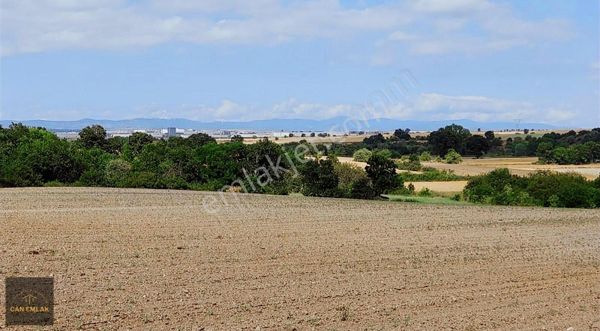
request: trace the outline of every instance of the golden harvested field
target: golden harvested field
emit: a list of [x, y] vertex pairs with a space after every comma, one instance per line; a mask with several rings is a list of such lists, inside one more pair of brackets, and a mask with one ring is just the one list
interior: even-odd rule
[[55, 329], [123, 329], [146, 330], [169, 329], [338, 329], [507, 329], [598, 330], [600, 326], [600, 210], [570, 210], [476, 206], [449, 206], [265, 195], [244, 195], [244, 208], [237, 208], [232, 204], [211, 215], [202, 206], [202, 200], [219, 195], [203, 192], [75, 188], [0, 189], [0, 279], [9, 276], [55, 276]]
[[558, 165], [552, 164], [544, 165], [534, 164], [539, 159], [535, 157], [520, 157], [518, 158], [485, 158], [481, 159], [467, 158], [460, 164], [449, 164], [434, 162], [423, 162], [424, 166], [436, 168], [442, 170], [451, 170], [458, 175], [469, 175], [471, 176], [484, 174], [498, 168], [508, 168], [513, 174], [522, 175], [527, 175], [539, 170], [550, 170], [558, 172], [575, 172], [580, 174], [589, 179], [596, 179], [600, 174], [600, 164], [570, 165]]
[[420, 191], [426, 188], [432, 191], [439, 192], [461, 192], [467, 184], [467, 181], [428, 181], [424, 182], [405, 182], [403, 186], [407, 186], [412, 183], [415, 187], [415, 191]]
[[[352, 157], [337, 157], [340, 162], [344, 163], [348, 163], [357, 166], [361, 168], [366, 168], [367, 164], [366, 162], [354, 161]], [[421, 174], [424, 172], [418, 171], [410, 171], [406, 170], [396, 169], [396, 173], [408, 172], [417, 174]]]

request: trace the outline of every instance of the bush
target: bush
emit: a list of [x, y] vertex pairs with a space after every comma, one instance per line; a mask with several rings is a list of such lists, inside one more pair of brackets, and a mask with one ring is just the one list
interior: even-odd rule
[[428, 151], [425, 151], [421, 153], [419, 157], [419, 160], [423, 162], [427, 162], [432, 160], [432, 156], [431, 155]]
[[595, 182], [589, 181], [577, 174], [554, 173], [547, 171], [541, 171], [527, 177], [523, 177], [510, 175], [507, 169], [498, 169], [488, 174], [472, 178], [468, 183], [463, 192], [466, 199], [473, 202], [488, 203], [504, 205], [534, 205], [552, 207], [593, 208], [600, 205], [600, 190], [595, 187]]
[[371, 182], [369, 178], [361, 178], [353, 183], [350, 194], [350, 198], [361, 199], [372, 199], [378, 195], [373, 188]]
[[359, 162], [367, 162], [372, 155], [373, 153], [369, 150], [365, 148], [364, 148], [357, 150], [353, 155], [353, 160]]
[[339, 196], [340, 193], [338, 189], [339, 179], [334, 170], [333, 161], [326, 159], [322, 159], [320, 160], [310, 160], [302, 167], [301, 171], [303, 188], [302, 193], [308, 196], [333, 197]]
[[422, 170], [422, 166], [419, 160], [419, 156], [415, 154], [411, 154], [410, 156], [404, 156], [399, 160], [396, 163], [398, 169], [403, 170], [414, 171], [418, 171]]
[[281, 179], [272, 181], [261, 189], [260, 193], [263, 193], [277, 195], [287, 195], [291, 193], [302, 193], [302, 180], [300, 176], [295, 176], [290, 173], [285, 173]]
[[385, 158], [391, 158], [392, 156], [392, 152], [388, 149], [378, 149], [374, 151], [373, 150], [373, 154], [376, 154], [384, 157]]
[[105, 173], [105, 177], [109, 185], [118, 187], [122, 187], [126, 184], [126, 180], [132, 168], [131, 164], [125, 160], [119, 159], [115, 159], [108, 162], [106, 166]]
[[366, 172], [361, 168], [355, 165], [347, 163], [342, 163], [338, 162], [334, 164], [334, 171], [339, 179], [338, 187], [341, 192], [343, 196], [350, 196], [353, 185], [358, 181], [365, 178], [369, 179], [368, 178]]
[[503, 190], [499, 193], [493, 195], [492, 200], [492, 204], [505, 205], [522, 206], [535, 205], [534, 201], [527, 192], [519, 189], [516, 190], [511, 187], [511, 185], [506, 185]]
[[141, 188], [159, 188], [157, 175], [155, 173], [147, 171], [141, 171], [137, 172], [133, 172], [128, 175], [124, 182], [124, 187]]
[[455, 174], [450, 170], [440, 170], [433, 168], [422, 168], [423, 173], [400, 173], [399, 176], [402, 177], [405, 182], [408, 181], [450, 181], [463, 180], [468, 179], [468, 177], [460, 176]]
[[458, 164], [462, 162], [462, 156], [457, 152], [453, 149], [450, 149], [444, 158], [444, 162], [450, 164]]
[[420, 190], [417, 195], [423, 197], [431, 197], [433, 194], [430, 189], [426, 188], [424, 188]]

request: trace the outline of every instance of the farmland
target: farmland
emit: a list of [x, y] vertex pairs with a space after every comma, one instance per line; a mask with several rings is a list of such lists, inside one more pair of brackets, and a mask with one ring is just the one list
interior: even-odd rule
[[[508, 168], [512, 174], [524, 176], [542, 170], [547, 170], [556, 172], [567, 173], [573, 172], [592, 180], [600, 176], [600, 164], [596, 163], [580, 165], [537, 164], [539, 158], [535, 157], [507, 157], [503, 158], [484, 158], [480, 159], [472, 158], [464, 158], [463, 162], [459, 164], [450, 164], [438, 162], [422, 162], [423, 166], [443, 170], [449, 171], [461, 176], [478, 176], [499, 168]], [[415, 187], [417, 191], [425, 188], [437, 192], [458, 192], [462, 191], [467, 183], [466, 179], [457, 181], [437, 182], [438, 181], [420, 182], [412, 182]], [[366, 162], [358, 162], [354, 161], [349, 157], [338, 157], [339, 161], [356, 165], [362, 168], [366, 167]], [[423, 173], [418, 171], [412, 171], [412, 173]], [[403, 170], [397, 170], [397, 172], [406, 172]], [[407, 182], [407, 186], [411, 182]]]
[[117, 329], [214, 328], [338, 329], [447, 328], [464, 329], [497, 328], [600, 329], [600, 211], [464, 205], [433, 205], [292, 196], [244, 195], [241, 208], [230, 200], [215, 213], [208, 213], [203, 206], [205, 199], [218, 197], [216, 193], [162, 190], [69, 188], [0, 189], [0, 272], [3, 276], [55, 276], [55, 329]]
[[484, 158], [480, 159], [470, 158], [465, 158], [461, 164], [448, 164], [436, 162], [423, 162], [423, 166], [431, 167], [442, 170], [451, 170], [458, 175], [469, 176], [474, 176], [486, 173], [498, 168], [508, 168], [513, 174], [520, 175], [527, 175], [536, 171], [543, 170], [547, 170], [566, 173], [569, 172], [575, 172], [589, 179], [596, 179], [600, 174], [600, 164], [596, 163], [579, 165], [536, 164], [538, 157], [508, 157], [506, 158]]

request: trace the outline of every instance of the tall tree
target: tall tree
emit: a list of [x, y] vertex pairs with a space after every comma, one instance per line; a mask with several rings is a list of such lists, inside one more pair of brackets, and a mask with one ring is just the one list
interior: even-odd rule
[[106, 139], [107, 133], [103, 127], [99, 125], [91, 125], [93, 126], [88, 126], [82, 129], [79, 133], [81, 143], [87, 148], [94, 148], [92, 147], [104, 148], [106, 143]]
[[465, 150], [465, 143], [467, 138], [471, 136], [470, 131], [459, 125], [453, 124], [432, 132], [428, 137], [428, 141], [431, 146], [433, 154], [444, 155], [451, 149], [455, 149], [459, 153], [463, 154]]
[[369, 159], [365, 169], [368, 176], [371, 179], [374, 191], [378, 194], [382, 194], [399, 187], [403, 185], [401, 180], [396, 173], [396, 165], [394, 161], [380, 154], [374, 154]]
[[481, 156], [489, 151], [490, 147], [489, 141], [485, 138], [479, 135], [474, 135], [466, 138], [466, 144], [467, 154], [473, 155], [477, 158], [480, 158]]
[[205, 133], [197, 133], [189, 136], [186, 140], [190, 146], [195, 147], [199, 147], [206, 144], [211, 143], [216, 143], [216, 140], [207, 134]]

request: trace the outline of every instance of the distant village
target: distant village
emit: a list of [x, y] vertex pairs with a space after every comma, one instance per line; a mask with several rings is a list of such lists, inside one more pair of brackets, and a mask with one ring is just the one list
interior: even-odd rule
[[[210, 130], [184, 129], [185, 128], [168, 127], [155, 129], [154, 128], [138, 129], [127, 128], [123, 129], [107, 129], [107, 138], [116, 137], [128, 137], [137, 132], [146, 133], [158, 139], [167, 139], [173, 137], [177, 137], [186, 138], [197, 133], [205, 133], [219, 141], [230, 140], [232, 137], [239, 136], [245, 139], [256, 139], [267, 138], [277, 140], [281, 138], [289, 138], [296, 137], [301, 138], [308, 137], [331, 137], [354, 136], [368, 136], [380, 133], [386, 135], [392, 134], [394, 130], [380, 130], [358, 131], [340, 132], [308, 130], [303, 131], [245, 130], [222, 129]], [[563, 130], [539, 129], [535, 131], [527, 129], [504, 129], [502, 130], [494, 130], [494, 132], [501, 135], [506, 134], [519, 134], [555, 132], [567, 132]], [[79, 138], [79, 130], [65, 130], [49, 129], [53, 132], [60, 138], [71, 140], [75, 140]], [[431, 131], [423, 130], [410, 130], [410, 134], [417, 137], [424, 137]], [[482, 134], [483, 130], [479, 129], [472, 132], [475, 134]]]
[[[113, 137], [128, 137], [136, 132], [140, 132], [148, 134], [158, 139], [167, 139], [173, 137], [179, 137], [186, 138], [197, 133], [205, 133], [216, 139], [230, 139], [235, 136], [239, 136], [250, 139], [263, 138], [270, 138], [275, 139], [293, 137], [321, 137], [332, 136], [355, 135], [359, 135], [380, 133], [380, 131], [374, 132], [353, 131], [348, 133], [339, 132], [307, 131], [266, 131], [244, 130], [205, 130], [185, 129], [173, 127], [158, 129], [114, 129], [116, 130], [107, 129], [107, 134], [108, 138]], [[74, 140], [79, 138], [79, 131], [71, 130], [51, 130], [60, 138], [64, 138], [70, 140]]]

